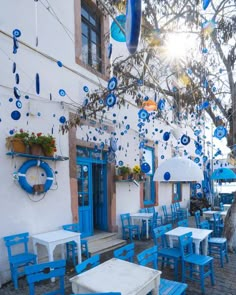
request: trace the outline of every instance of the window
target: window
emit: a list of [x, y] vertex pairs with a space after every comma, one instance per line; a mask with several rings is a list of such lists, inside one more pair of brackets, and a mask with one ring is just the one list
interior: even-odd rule
[[179, 182], [175, 183], [173, 185], [173, 202], [178, 202], [182, 201], [182, 194], [181, 183]]
[[144, 182], [143, 187], [143, 201], [144, 205], [154, 205], [155, 203], [155, 196], [156, 192], [155, 187], [155, 182], [153, 181], [154, 171], [155, 173], [154, 164], [154, 149], [149, 147], [145, 147], [143, 155], [143, 162], [147, 162], [150, 166], [151, 168], [149, 172], [147, 173], [146, 173]]
[[96, 0], [75, 0], [75, 46], [76, 62], [84, 67], [89, 70], [103, 78], [108, 78], [107, 66], [109, 61], [106, 55], [106, 49], [109, 43], [109, 38], [104, 37], [109, 33], [109, 17], [106, 17], [101, 14], [96, 4]]

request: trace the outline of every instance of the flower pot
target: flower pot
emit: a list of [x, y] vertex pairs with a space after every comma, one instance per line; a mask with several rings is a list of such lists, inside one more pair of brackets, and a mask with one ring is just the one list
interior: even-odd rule
[[54, 157], [54, 150], [49, 151], [45, 151], [44, 149], [44, 155], [48, 157]]
[[116, 175], [116, 181], [120, 181], [123, 180], [123, 176], [121, 175]]
[[38, 144], [34, 144], [30, 146], [30, 154], [40, 156], [44, 156], [44, 154], [42, 146]]
[[17, 153], [26, 153], [26, 146], [22, 140], [21, 138], [7, 138], [7, 140], [10, 144], [10, 146], [9, 146], [11, 151]]

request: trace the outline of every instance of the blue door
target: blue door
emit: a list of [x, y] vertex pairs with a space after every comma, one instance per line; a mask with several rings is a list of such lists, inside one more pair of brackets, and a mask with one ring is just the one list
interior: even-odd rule
[[78, 192], [78, 203], [79, 207], [78, 212], [79, 216], [80, 230], [83, 234], [83, 236], [89, 236], [93, 235], [94, 229], [106, 231], [108, 227], [107, 212], [107, 166], [106, 155], [104, 152], [96, 150], [81, 148], [77, 148], [77, 170]]

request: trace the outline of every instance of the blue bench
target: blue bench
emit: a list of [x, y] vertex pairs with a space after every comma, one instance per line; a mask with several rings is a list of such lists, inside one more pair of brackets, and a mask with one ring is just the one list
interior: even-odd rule
[[159, 295], [180, 295], [185, 294], [185, 290], [186, 290], [188, 285], [187, 284], [178, 282], [165, 279], [160, 279]]

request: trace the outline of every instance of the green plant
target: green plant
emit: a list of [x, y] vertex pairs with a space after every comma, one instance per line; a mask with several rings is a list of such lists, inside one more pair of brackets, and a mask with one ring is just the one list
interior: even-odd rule
[[29, 141], [29, 136], [30, 136], [28, 131], [24, 131], [23, 129], [20, 129], [19, 132], [16, 132], [12, 135], [6, 138], [6, 146], [9, 150], [11, 148], [11, 144], [12, 140], [17, 139], [21, 139], [23, 143], [27, 146]]
[[127, 166], [123, 166], [119, 167], [119, 174], [122, 175], [129, 174], [131, 171], [129, 167]]
[[142, 173], [141, 172], [141, 169], [139, 165], [135, 165], [132, 170], [133, 170], [133, 173], [138, 174]]
[[50, 154], [56, 151], [56, 145], [55, 138], [51, 135], [44, 135], [41, 133], [36, 133], [38, 134], [32, 133], [30, 134], [28, 141], [29, 145], [31, 146], [35, 144], [41, 145], [45, 154]]

